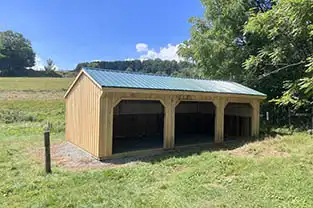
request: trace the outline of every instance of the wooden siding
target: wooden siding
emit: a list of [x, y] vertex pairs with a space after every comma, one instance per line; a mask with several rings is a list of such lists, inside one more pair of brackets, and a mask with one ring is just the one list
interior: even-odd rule
[[101, 99], [100, 134], [100, 158], [107, 158], [112, 156], [113, 119], [114, 107], [122, 100], [151, 100], [160, 101], [164, 107], [164, 149], [171, 149], [175, 147], [175, 108], [181, 101], [199, 101], [212, 102], [215, 107], [215, 143], [222, 143], [224, 140], [224, 112], [225, 108], [228, 103], [241, 103], [250, 104], [252, 107], [252, 115], [251, 119], [252, 125], [252, 136], [257, 136], [259, 129], [259, 107], [260, 101], [265, 97], [234, 95], [227, 97], [223, 94], [199, 93], [190, 93], [190, 95], [186, 95], [184, 93], [177, 95], [170, 91], [156, 91], [144, 90], [122, 89], [117, 88], [113, 90], [109, 88], [103, 88], [103, 93]]
[[[229, 112], [224, 110], [228, 103], [243, 103], [250, 104], [252, 108], [251, 117], [251, 134], [258, 137], [259, 125], [259, 103], [266, 97], [245, 95], [206, 93], [184, 92], [153, 90], [109, 88], [102, 88], [96, 84], [94, 80], [83, 72], [81, 72], [76, 79], [66, 94], [66, 139], [70, 142], [80, 147], [100, 159], [112, 156], [113, 119], [114, 111], [114, 107], [122, 100], [151, 100], [160, 101], [164, 108], [164, 127], [163, 132], [164, 136], [163, 149], [171, 149], [175, 147], [175, 120], [176, 106], [183, 101], [199, 101], [212, 102], [215, 107], [215, 142], [220, 143], [224, 141], [224, 114]], [[129, 113], [127, 107], [123, 112]], [[240, 115], [244, 115], [241, 111]]]
[[100, 128], [99, 149], [99, 157], [102, 158], [113, 155], [112, 154], [113, 136], [113, 109], [114, 107], [113, 102], [113, 98], [112, 94], [103, 93], [100, 100]]
[[66, 139], [70, 142], [78, 146], [87, 151], [93, 155], [99, 158], [99, 129], [100, 107], [100, 98], [102, 93], [102, 89], [95, 85], [93, 81], [83, 73], [82, 73], [77, 80], [69, 92], [66, 97]]

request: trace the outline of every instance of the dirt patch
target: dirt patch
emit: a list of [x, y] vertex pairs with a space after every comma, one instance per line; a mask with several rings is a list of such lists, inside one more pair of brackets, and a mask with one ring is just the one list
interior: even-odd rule
[[[136, 156], [112, 159], [108, 159], [103, 161], [100, 161], [88, 153], [84, 151], [76, 146], [70, 143], [66, 142], [61, 142], [63, 143], [52, 145], [51, 148], [51, 156], [53, 164], [54, 165], [73, 171], [80, 171], [92, 169], [105, 168], [124, 167], [136, 164], [137, 163], [150, 160], [154, 155], [148, 156], [142, 156], [134, 157]], [[44, 163], [44, 151], [43, 147], [31, 152], [31, 154], [35, 156], [40, 162]]]
[[264, 141], [256, 142], [248, 144], [230, 151], [229, 152], [233, 155], [245, 157], [262, 157], [260, 158], [269, 157], [288, 157], [290, 154], [286, 152], [280, 151], [276, 149], [272, 141], [270, 140]]
[[283, 152], [275, 150], [260, 151], [254, 150], [247, 150], [239, 148], [239, 149], [234, 150], [230, 151], [231, 153], [232, 154], [238, 156], [244, 156], [261, 157], [285, 157], [289, 156], [289, 153], [285, 152]]

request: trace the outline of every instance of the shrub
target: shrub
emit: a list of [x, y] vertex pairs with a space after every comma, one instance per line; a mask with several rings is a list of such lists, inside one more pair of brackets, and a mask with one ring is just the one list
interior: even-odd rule
[[0, 113], [0, 122], [7, 123], [24, 122], [32, 122], [36, 121], [36, 117], [31, 115], [26, 114], [21, 111], [15, 110], [1, 110]]

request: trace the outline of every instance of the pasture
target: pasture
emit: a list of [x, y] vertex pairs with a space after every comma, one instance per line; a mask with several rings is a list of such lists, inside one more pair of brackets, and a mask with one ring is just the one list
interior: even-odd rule
[[297, 133], [290, 135], [263, 138], [262, 140], [243, 143], [225, 145], [209, 151], [196, 151], [174, 152], [146, 159], [140, 159], [118, 164], [114, 167], [83, 170], [75, 170], [67, 169], [53, 161], [53, 174], [45, 176], [42, 158], [35, 153], [42, 151], [43, 143], [42, 133], [44, 125], [49, 121], [53, 124], [52, 135], [52, 144], [58, 144], [64, 142], [65, 114], [63, 96], [72, 79], [48, 78], [0, 78], [0, 204], [4, 207], [312, 207], [313, 199], [313, 138], [305, 133]]

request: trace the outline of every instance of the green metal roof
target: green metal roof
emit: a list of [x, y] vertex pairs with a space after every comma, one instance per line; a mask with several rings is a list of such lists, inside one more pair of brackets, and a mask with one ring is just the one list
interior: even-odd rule
[[181, 78], [166, 76], [155, 75], [136, 73], [132, 73], [109, 70], [103, 69], [87, 68], [83, 68], [84, 71], [98, 83], [101, 87], [124, 88], [142, 89], [159, 90], [169, 90], [182, 91], [205, 92], [220, 93], [239, 94], [261, 96], [267, 96], [262, 93], [234, 82], [227, 81], [207, 80], [201, 79]]

